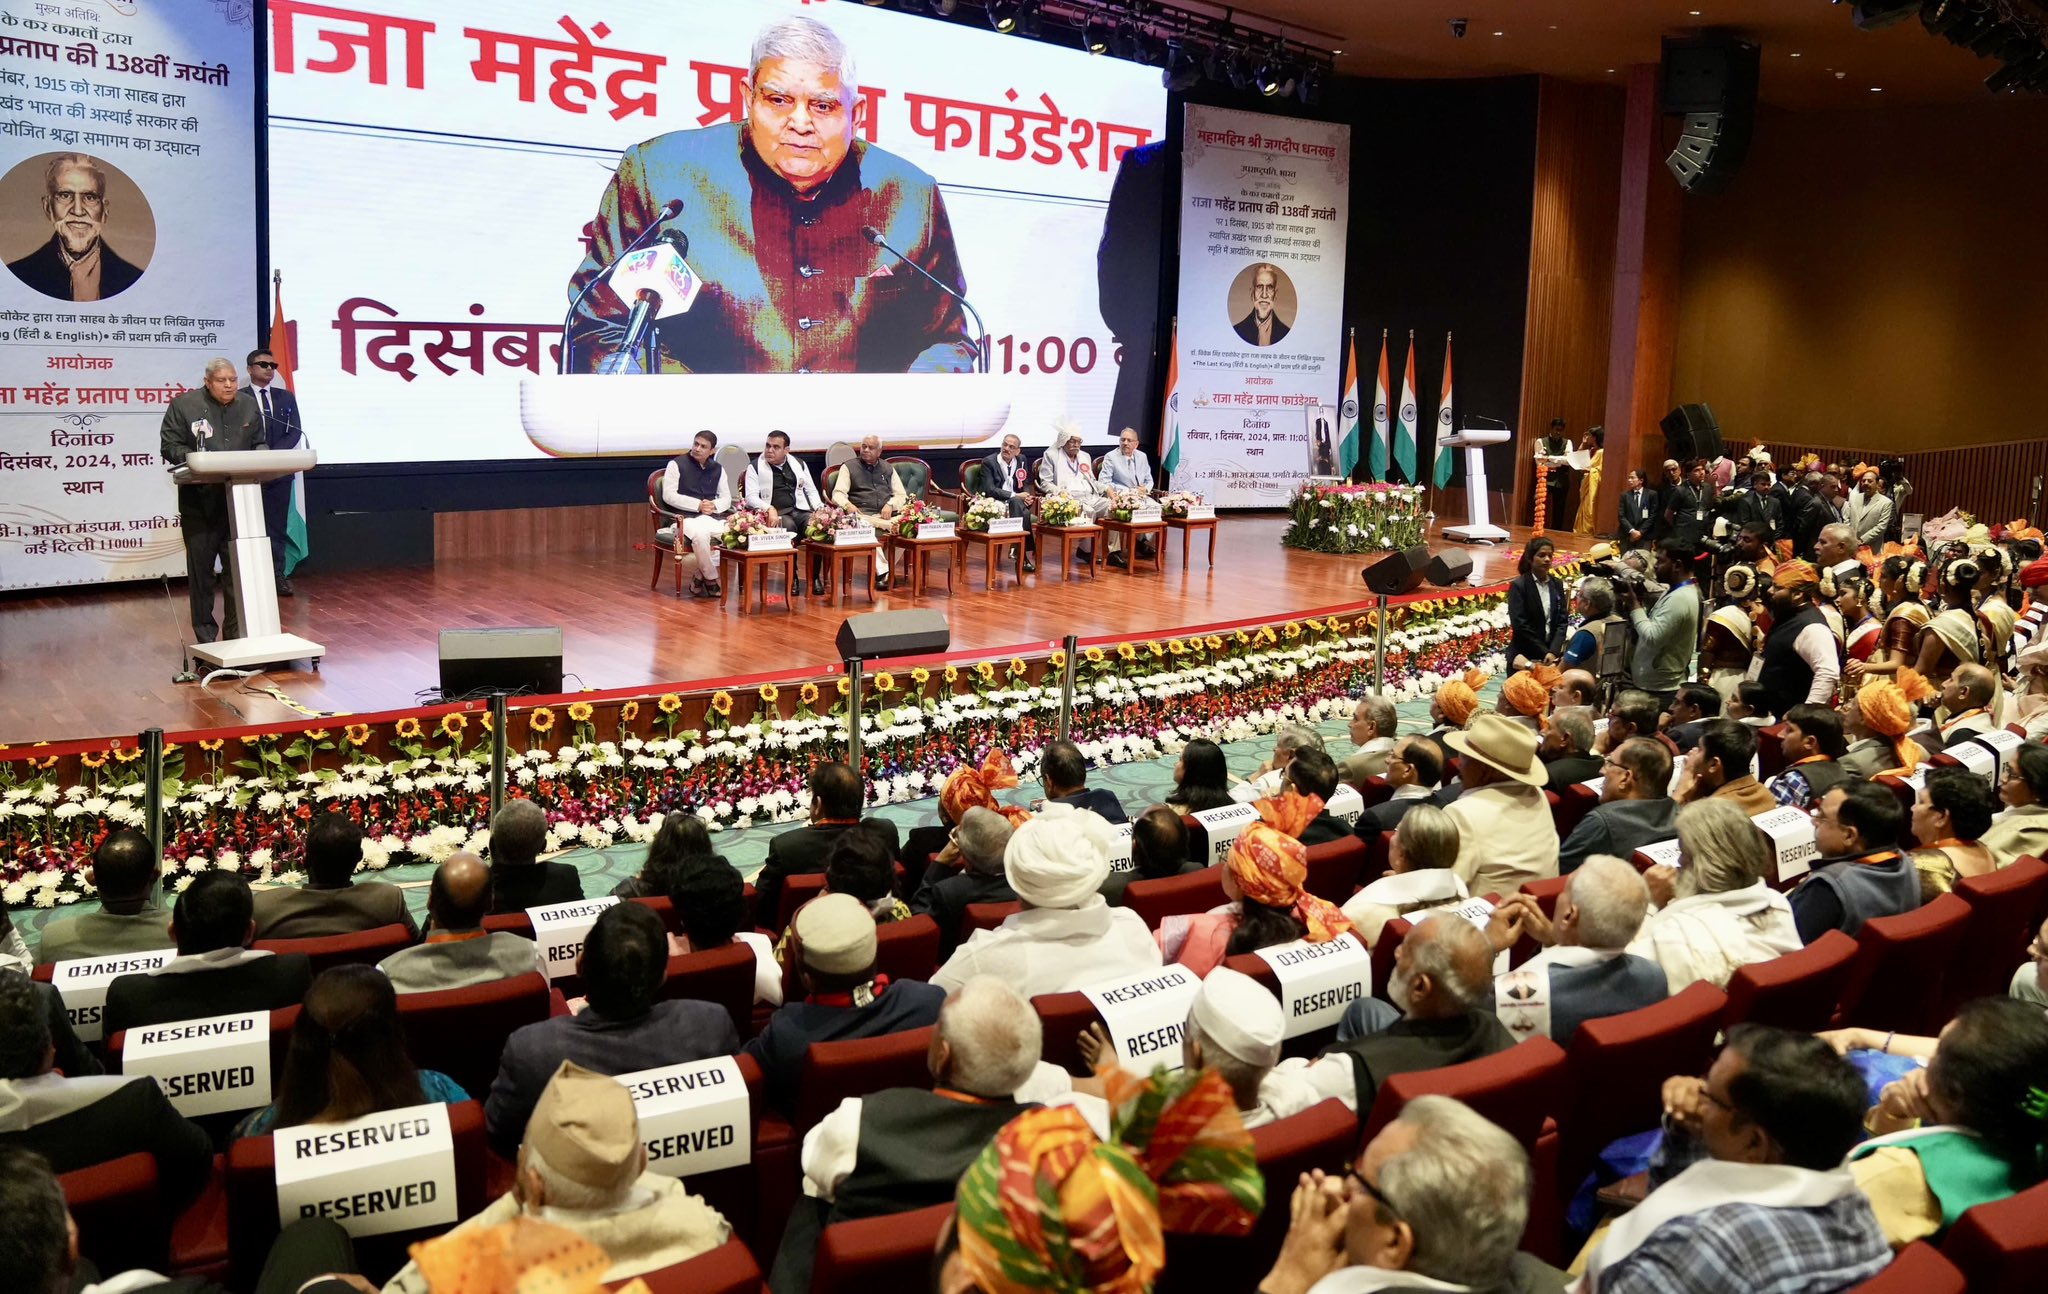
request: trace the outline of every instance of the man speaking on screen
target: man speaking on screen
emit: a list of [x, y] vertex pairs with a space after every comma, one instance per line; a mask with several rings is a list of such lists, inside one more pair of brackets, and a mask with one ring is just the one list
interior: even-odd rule
[[[895, 248], [956, 292], [966, 288], [943, 200], [930, 174], [858, 137], [866, 115], [851, 53], [832, 29], [806, 16], [772, 22], [757, 35], [751, 51], [743, 121], [659, 135], [624, 152], [591, 227], [590, 250], [568, 285], [572, 297], [650, 229], [672, 199], [681, 209], [666, 227], [687, 235], [687, 261], [704, 285], [688, 309], [661, 319], [657, 330], [660, 372], [968, 372], [976, 355], [958, 302], [888, 250]], [[623, 339], [629, 304], [601, 286], [578, 306], [571, 371], [596, 372]], [[887, 248], [873, 244], [863, 229], [878, 231]]]

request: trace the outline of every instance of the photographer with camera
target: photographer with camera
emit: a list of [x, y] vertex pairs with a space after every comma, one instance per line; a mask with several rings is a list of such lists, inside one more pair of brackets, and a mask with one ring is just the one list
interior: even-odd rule
[[1638, 638], [1631, 673], [1635, 686], [1655, 697], [1660, 709], [1668, 705], [1681, 683], [1690, 677], [1691, 662], [1698, 642], [1701, 607], [1699, 591], [1693, 577], [1694, 549], [1676, 536], [1660, 541], [1656, 550], [1654, 574], [1664, 590], [1647, 609], [1642, 603], [1646, 589], [1641, 585], [1621, 583], [1616, 592], [1630, 604], [1629, 620]]

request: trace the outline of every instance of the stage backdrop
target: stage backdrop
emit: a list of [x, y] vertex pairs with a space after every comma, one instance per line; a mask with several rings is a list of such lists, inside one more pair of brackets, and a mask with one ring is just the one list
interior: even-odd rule
[[1174, 487], [1194, 489], [1226, 508], [1283, 506], [1305, 474], [1335, 475], [1351, 140], [1349, 126], [1188, 104], [1185, 125], [1178, 303], [1179, 368], [1175, 410], [1167, 418], [1180, 437]]
[[[879, 8], [782, 0], [677, 5], [664, 0], [616, 0], [587, 17], [539, 0], [370, 0], [362, 8], [270, 0], [271, 262], [285, 274], [300, 339], [298, 396], [319, 421], [323, 461], [368, 463], [533, 458], [543, 453], [522, 427], [521, 381], [553, 372], [570, 278], [586, 255], [585, 235], [624, 149], [669, 132], [716, 130], [742, 118], [751, 42], [767, 22], [800, 15], [827, 23], [850, 46], [867, 120], [860, 137], [935, 177], [950, 219], [966, 291], [990, 333], [993, 378], [934, 375], [899, 379], [905, 400], [950, 403], [964, 383], [997, 383], [1011, 409], [1006, 424], [1029, 444], [1050, 443], [1052, 419], [1066, 413], [1103, 441], [1118, 380], [1118, 344], [1098, 305], [1097, 250], [1121, 157], [1164, 133], [1165, 94], [1156, 69]], [[706, 425], [753, 448], [766, 425], [786, 426], [806, 449], [805, 414], [825, 390], [798, 373], [754, 373], [735, 407], [733, 379], [720, 374], [607, 379], [664, 383], [673, 443], [592, 445], [590, 452], [671, 453]], [[692, 191], [674, 225], [702, 249], [719, 243], [704, 195]], [[899, 276], [913, 273], [876, 250], [859, 249]], [[1132, 344], [1142, 362], [1150, 332]]]
[[200, 385], [205, 360], [226, 353], [239, 366], [255, 334], [253, 25], [248, 6], [219, 0], [142, 6], [102, 0], [0, 0], [0, 259], [0, 485], [0, 589], [37, 588], [179, 575], [185, 569], [173, 489], [158, 454], [162, 408], [171, 395]]

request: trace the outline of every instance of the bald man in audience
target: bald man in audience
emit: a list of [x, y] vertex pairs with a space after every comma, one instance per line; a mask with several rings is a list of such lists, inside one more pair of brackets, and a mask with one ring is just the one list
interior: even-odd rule
[[1990, 730], [1996, 726], [1989, 707], [1996, 693], [1996, 676], [1981, 664], [1967, 663], [1956, 667], [1941, 690], [1938, 729], [1941, 747]]
[[459, 851], [437, 867], [429, 890], [427, 936], [422, 944], [387, 956], [379, 965], [399, 994], [477, 986], [532, 972], [545, 973], [536, 942], [508, 931], [484, 931], [482, 923], [491, 905], [493, 872], [477, 855]]
[[1553, 712], [1572, 707], [1596, 707], [1600, 690], [1597, 678], [1588, 669], [1565, 669], [1552, 689], [1551, 704]]
[[1370, 694], [1358, 699], [1349, 723], [1349, 735], [1356, 749], [1340, 765], [1341, 780], [1355, 785], [1386, 773], [1387, 760], [1394, 748], [1398, 729], [1398, 714], [1392, 701], [1383, 695]]

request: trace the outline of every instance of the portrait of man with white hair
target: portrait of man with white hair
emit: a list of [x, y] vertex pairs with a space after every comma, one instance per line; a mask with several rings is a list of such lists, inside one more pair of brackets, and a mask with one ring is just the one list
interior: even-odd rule
[[7, 263], [8, 270], [26, 286], [46, 296], [66, 301], [89, 302], [104, 300], [124, 292], [138, 281], [144, 269], [119, 255], [106, 239], [107, 224], [112, 211], [105, 163], [83, 153], [53, 154], [45, 168], [41, 214], [52, 231], [49, 239], [27, 256]]
[[[662, 228], [687, 237], [687, 262], [704, 285], [691, 307], [658, 323], [659, 371], [681, 373], [970, 372], [978, 355], [958, 300], [937, 285], [964, 293], [966, 286], [943, 195], [931, 175], [861, 136], [870, 105], [862, 95], [853, 52], [830, 26], [806, 15], [788, 15], [760, 29], [748, 58], [742, 121], [661, 134], [626, 149], [599, 202], [584, 257], [566, 287], [572, 299], [637, 242], [651, 241], [671, 200], [681, 208]], [[620, 345], [630, 303], [602, 286], [582, 297], [571, 333], [572, 371], [595, 372]], [[871, 228], [888, 248], [869, 241]]]

